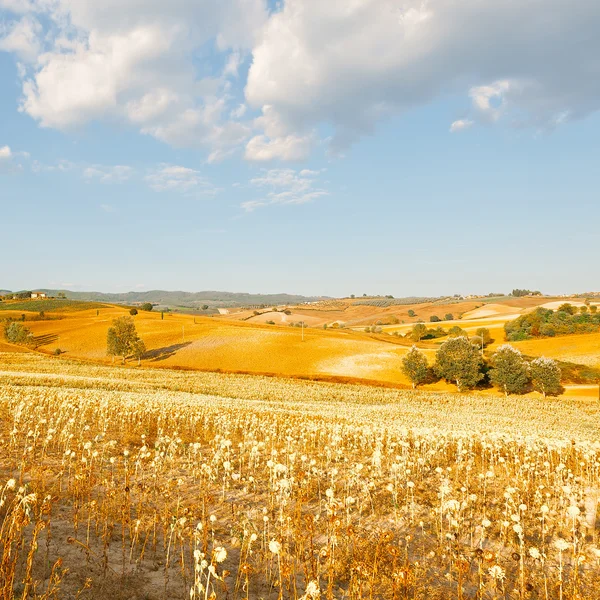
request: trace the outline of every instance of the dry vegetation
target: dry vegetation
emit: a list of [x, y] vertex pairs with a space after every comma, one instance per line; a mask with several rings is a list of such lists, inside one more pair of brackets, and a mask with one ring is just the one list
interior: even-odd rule
[[26, 354], [0, 354], [0, 599], [14, 598], [216, 598], [481, 599], [597, 599], [600, 580], [597, 510], [600, 487], [600, 445], [597, 440], [599, 404], [583, 398], [566, 401], [436, 394], [244, 376], [96, 366]]

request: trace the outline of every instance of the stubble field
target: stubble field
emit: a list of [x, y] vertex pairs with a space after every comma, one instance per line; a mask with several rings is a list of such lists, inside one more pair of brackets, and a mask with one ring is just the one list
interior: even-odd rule
[[0, 598], [203, 598], [279, 598], [502, 599], [596, 599], [600, 579], [598, 504], [600, 481], [599, 405], [590, 399], [548, 400], [434, 393], [234, 375], [99, 366], [29, 354], [0, 354]]

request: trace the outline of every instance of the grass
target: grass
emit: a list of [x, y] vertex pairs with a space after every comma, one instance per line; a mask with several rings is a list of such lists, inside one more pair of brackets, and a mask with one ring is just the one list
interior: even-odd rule
[[163, 599], [274, 599], [512, 600], [595, 598], [600, 581], [597, 510], [600, 487], [600, 449], [597, 443], [598, 403], [582, 398], [564, 401], [418, 392], [245, 376], [112, 367], [26, 354], [0, 354], [0, 598]]

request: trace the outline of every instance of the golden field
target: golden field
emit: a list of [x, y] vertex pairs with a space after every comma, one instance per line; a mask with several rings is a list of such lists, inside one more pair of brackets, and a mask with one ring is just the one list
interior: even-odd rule
[[498, 600], [503, 599], [594, 600], [600, 583], [598, 503], [600, 492], [599, 403], [585, 399], [547, 400], [420, 392], [241, 375], [111, 367], [29, 354], [0, 354], [0, 598], [225, 599], [333, 599]]
[[[488, 327], [494, 341], [485, 351], [488, 355], [504, 342], [504, 323], [539, 305], [550, 306], [561, 302], [544, 298], [508, 298], [488, 303], [465, 301], [448, 304], [425, 304], [379, 308], [342, 300], [269, 310], [232, 312], [223, 316], [205, 317], [171, 313], [141, 312], [134, 318], [137, 329], [148, 350], [142, 366], [264, 374], [286, 377], [301, 377], [344, 382], [352, 381], [404, 387], [410, 386], [400, 369], [400, 361], [413, 342], [393, 335], [394, 331], [405, 335], [420, 318], [429, 326], [440, 325], [447, 329], [456, 324], [473, 336], [479, 327]], [[114, 318], [130, 314], [127, 307], [98, 304], [97, 308], [82, 310], [67, 309], [46, 313], [46, 320], [30, 320], [38, 313], [26, 312], [27, 324], [40, 344], [38, 350], [49, 354], [60, 348], [65, 357], [107, 363], [112, 361], [106, 354], [106, 333]], [[587, 334], [513, 343], [527, 356], [547, 356], [591, 367], [600, 367], [600, 334]], [[395, 317], [400, 323], [382, 326], [382, 334], [364, 333], [365, 325], [348, 325], [358, 321], [374, 324]], [[432, 364], [437, 349], [446, 337], [418, 344]], [[597, 386], [566, 385], [567, 395], [597, 395]], [[427, 320], [433, 313], [443, 318], [449, 312], [459, 319], [430, 324]], [[455, 388], [442, 381], [424, 387], [430, 390], [447, 391]], [[0, 318], [20, 318], [22, 311], [1, 310]], [[307, 323], [303, 341], [301, 328], [289, 325], [302, 320]], [[0, 350], [18, 349], [4, 344]], [[331, 327], [337, 323], [345, 323], [345, 328]], [[416, 316], [408, 317], [409, 309], [415, 310]], [[272, 319], [277, 325], [265, 324]], [[285, 308], [292, 313], [285, 315]]]

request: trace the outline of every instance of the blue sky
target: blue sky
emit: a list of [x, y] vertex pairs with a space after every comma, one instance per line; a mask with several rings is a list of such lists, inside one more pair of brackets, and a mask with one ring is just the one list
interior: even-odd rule
[[[198, 1], [174, 0], [167, 11], [159, 0], [108, 0], [100, 5], [90, 0], [0, 0], [0, 218], [2, 226], [0, 288], [64, 287], [76, 290], [125, 291], [135, 289], [217, 290], [335, 295], [360, 294], [424, 295], [482, 293], [528, 287], [555, 294], [597, 289], [596, 274], [600, 133], [598, 68], [600, 11], [595, 2], [579, 0], [579, 11], [567, 11], [559, 0], [550, 0], [557, 23], [540, 18], [535, 0], [515, 4], [490, 0], [482, 13], [475, 0], [465, 0], [457, 11], [450, 0], [413, 1], [367, 0], [358, 3], [287, 0], [275, 11], [260, 0]], [[452, 25], [444, 17], [454, 9]]]

